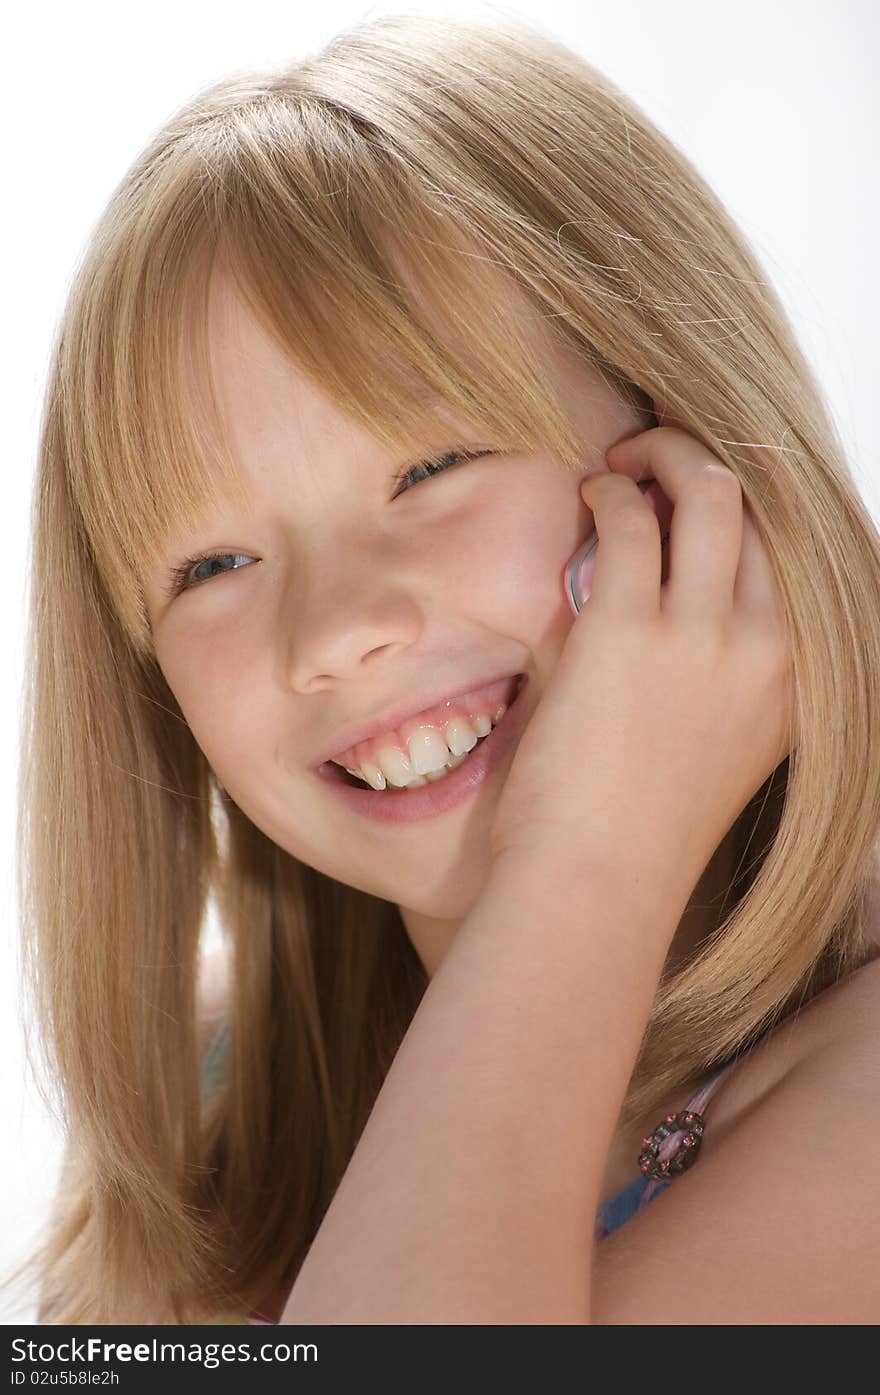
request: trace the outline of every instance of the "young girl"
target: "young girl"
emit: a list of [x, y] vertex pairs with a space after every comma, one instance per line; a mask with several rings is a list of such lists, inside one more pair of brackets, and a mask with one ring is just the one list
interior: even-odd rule
[[[51, 1231], [35, 1262], [40, 1322], [595, 1323], [861, 1323], [880, 1319], [877, 1056], [880, 1045], [880, 913], [873, 886], [880, 803], [880, 543], [779, 302], [717, 198], [635, 106], [580, 58], [526, 26], [395, 16], [365, 24], [283, 71], [221, 81], [175, 114], [131, 168], [101, 218], [72, 288], [53, 357], [35, 496], [31, 681], [22, 798], [22, 891], [32, 988], [65, 1113], [69, 1145]], [[215, 897], [227, 953], [206, 963], [199, 950], [209, 897]]]

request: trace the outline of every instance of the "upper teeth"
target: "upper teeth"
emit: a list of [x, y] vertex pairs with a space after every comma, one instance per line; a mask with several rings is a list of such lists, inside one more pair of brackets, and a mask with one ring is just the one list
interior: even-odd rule
[[384, 790], [387, 784], [400, 788], [425, 784], [428, 777], [438, 778], [439, 772], [457, 768], [481, 738], [485, 737], [502, 718], [507, 709], [507, 704], [501, 704], [492, 716], [482, 714], [470, 719], [457, 715], [447, 723], [442, 733], [435, 728], [423, 727], [407, 741], [408, 756], [393, 746], [381, 747], [376, 751], [376, 763], [364, 761], [360, 768], [345, 767], [351, 775], [364, 780], [375, 790]]

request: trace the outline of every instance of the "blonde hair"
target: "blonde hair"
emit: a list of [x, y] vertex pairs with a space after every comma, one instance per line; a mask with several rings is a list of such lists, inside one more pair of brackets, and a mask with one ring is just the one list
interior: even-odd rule
[[[707, 929], [696, 953], [661, 981], [621, 1118], [640, 1119], [866, 958], [866, 896], [880, 815], [880, 545], [816, 386], [771, 286], [712, 190], [638, 108], [583, 59], [526, 23], [393, 15], [362, 24], [280, 71], [239, 74], [205, 89], [168, 120], [118, 185], [79, 265], [53, 351], [34, 494], [32, 601], [20, 825], [20, 878], [27, 979], [69, 1138], [67, 1166], [46, 1242], [35, 1259], [43, 1323], [193, 1322], [292, 1286], [427, 982], [396, 907], [302, 865], [262, 834], [221, 790], [154, 658], [141, 580], [169, 525], [236, 478], [206, 369], [205, 313], [210, 272], [222, 257], [252, 308], [295, 364], [360, 425], [397, 453], [418, 439], [427, 395], [512, 448], [549, 448], [575, 470], [579, 444], [507, 288], [517, 289], [543, 332], [574, 348], [626, 401], [649, 412], [655, 401], [736, 472], [776, 571], [793, 640], [800, 744], [738, 817], [691, 900]], [[201, 929], [212, 888], [233, 953], [229, 1079], [205, 1108], [200, 1102], [196, 991]]]

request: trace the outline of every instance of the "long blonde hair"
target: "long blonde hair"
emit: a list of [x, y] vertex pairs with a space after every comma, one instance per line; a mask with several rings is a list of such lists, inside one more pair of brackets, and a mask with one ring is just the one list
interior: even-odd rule
[[[45, 1244], [33, 1260], [44, 1322], [194, 1321], [292, 1286], [427, 982], [396, 907], [304, 866], [265, 837], [221, 790], [154, 658], [141, 580], [168, 527], [236, 477], [206, 369], [205, 311], [210, 272], [222, 256], [254, 310], [295, 364], [357, 422], [398, 453], [418, 439], [426, 394], [512, 448], [548, 448], [577, 470], [579, 443], [506, 287], [517, 289], [547, 334], [572, 347], [628, 402], [647, 411], [657, 401], [736, 473], [774, 563], [792, 636], [801, 743], [739, 816], [691, 900], [707, 931], [693, 957], [663, 975], [621, 1119], [638, 1120], [866, 958], [866, 896], [880, 815], [880, 545], [816, 386], [770, 284], [711, 189], [638, 108], [584, 60], [526, 23], [395, 15], [362, 24], [280, 71], [238, 74], [201, 92], [167, 121], [119, 183], [79, 265], [53, 350], [34, 499], [30, 644], [21, 787], [20, 877], [27, 983], [69, 1136], [67, 1167]], [[196, 988], [205, 905], [213, 889], [233, 957], [229, 1078], [207, 1106], [200, 1104]], [[699, 900], [723, 860], [720, 896]]]

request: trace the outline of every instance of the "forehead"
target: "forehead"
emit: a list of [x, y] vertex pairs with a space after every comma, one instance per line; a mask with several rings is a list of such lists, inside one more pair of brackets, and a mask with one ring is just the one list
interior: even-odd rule
[[312, 431], [338, 429], [340, 413], [331, 401], [290, 358], [253, 312], [227, 274], [219, 274], [212, 278], [206, 320], [209, 369], [223, 423], [234, 458], [242, 464], [243, 448], [275, 436], [279, 428], [288, 433], [295, 426]]
[[139, 590], [144, 563], [165, 562], [169, 535], [198, 529], [232, 500], [235, 511], [250, 508], [247, 472], [273, 454], [286, 469], [308, 457], [332, 464], [336, 439], [351, 453], [383, 451], [385, 463], [415, 458], [426, 437], [432, 446], [441, 427], [454, 422], [453, 437], [480, 439], [502, 450], [550, 449], [575, 468], [581, 447], [562, 397], [565, 343], [580, 345], [580, 387], [589, 375], [590, 345], [565, 319], [554, 287], [550, 301], [529, 258], [516, 270], [507, 255], [446, 219], [440, 237], [425, 237], [422, 217], [396, 220], [404, 255], [389, 241], [387, 219], [355, 221], [351, 243], [321, 235], [320, 220], [290, 226], [302, 237], [278, 236], [283, 219], [228, 219], [218, 234], [190, 241], [179, 267], [152, 278], [162, 295], [132, 316], [129, 333], [114, 332], [113, 354], [128, 368], [114, 375], [120, 392], [82, 483], [82, 508], [106, 584], [139, 647], [146, 641]]
[[[550, 449], [572, 465], [581, 455], [585, 430], [611, 394], [610, 384], [571, 337], [562, 318], [531, 299], [498, 263], [460, 262], [446, 289], [421, 268], [421, 285], [402, 255], [395, 252], [394, 279], [337, 285], [308, 268], [250, 262], [225, 248], [214, 257], [191, 333], [192, 346], [186, 378], [197, 386], [196, 436], [208, 449], [195, 455], [192, 497], [171, 518], [174, 539], [222, 513], [246, 511], [279, 481], [294, 477], [323, 488], [336, 466], [352, 459], [367, 468], [381, 455], [389, 471], [438, 447], [483, 443], [504, 451]], [[174, 540], [164, 535], [162, 554]], [[462, 283], [453, 281], [462, 265]]]
[[[266, 321], [264, 304], [218, 257], [210, 274], [206, 301], [206, 323], [212, 370], [230, 382], [258, 374], [283, 385], [288, 376], [299, 377], [286, 346]], [[523, 334], [533, 352], [554, 354], [564, 348], [565, 340], [546, 317], [542, 317], [509, 277], [495, 273], [496, 295], [504, 300], [505, 311], [515, 317], [519, 332]], [[481, 334], [480, 322], [452, 324], [443, 318], [403, 264], [397, 270], [415, 306], [432, 333], [455, 352], [474, 362], [467, 349], [474, 346], [474, 337]], [[417, 393], [422, 404], [441, 406], [439, 394], [426, 393], [426, 378], [400, 359], [392, 363], [381, 343], [369, 343], [372, 372], [388, 375], [403, 389]], [[296, 330], [302, 348], [310, 337], [305, 322], [308, 311], [304, 306]], [[341, 343], [344, 339], [345, 326], [339, 319], [333, 324]], [[363, 335], [358, 325], [350, 325], [351, 333], [358, 333], [358, 347], [362, 347]], [[311, 338], [313, 349], [320, 348], [315, 334]]]
[[[345, 443], [347, 451], [369, 454], [380, 449], [380, 443], [315, 382], [279, 341], [233, 276], [220, 264], [212, 274], [206, 308], [206, 346], [213, 391], [231, 454], [242, 476], [249, 478], [261, 455], [267, 461], [281, 441], [300, 454], [312, 444], [325, 446]], [[410, 370], [384, 361], [381, 346], [377, 346], [373, 372], [389, 376], [419, 401], [419, 421], [411, 439], [401, 443], [401, 451], [432, 445], [451, 429], [470, 436], [473, 432], [467, 422]], [[554, 366], [565, 372], [562, 347], [544, 342], [543, 352], [553, 356]], [[523, 297], [516, 308], [530, 323], [530, 332], [537, 334], [536, 317]]]

